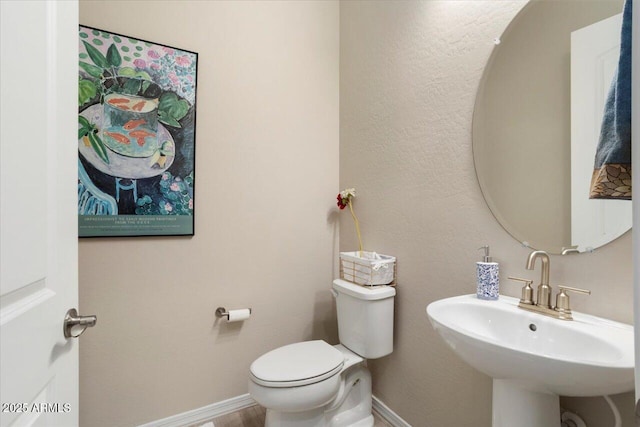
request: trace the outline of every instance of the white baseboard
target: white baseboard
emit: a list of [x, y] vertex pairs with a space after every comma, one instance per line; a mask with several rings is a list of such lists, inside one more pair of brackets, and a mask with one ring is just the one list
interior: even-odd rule
[[249, 394], [245, 394], [222, 401], [218, 402], [199, 408], [179, 414], [155, 421], [138, 426], [139, 427], [183, 427], [198, 423], [207, 421], [213, 418], [237, 411], [254, 405], [257, 403], [252, 399]]
[[[213, 418], [228, 414], [257, 404], [248, 394], [245, 394], [199, 408], [138, 426], [139, 427], [183, 427], [210, 420]], [[411, 426], [377, 398], [373, 396], [372, 404], [373, 410], [377, 412], [382, 418], [394, 427], [411, 427]]]
[[380, 400], [375, 396], [373, 396], [372, 403], [373, 410], [382, 418], [394, 427], [413, 427], [404, 420], [393, 411]]

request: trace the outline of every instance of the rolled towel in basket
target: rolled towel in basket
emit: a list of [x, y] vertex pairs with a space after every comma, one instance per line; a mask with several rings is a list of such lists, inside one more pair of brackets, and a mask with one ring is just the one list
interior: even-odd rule
[[[381, 268], [383, 268], [387, 269], [389, 265], [386, 261], [385, 262], [373, 263], [372, 267], [371, 267], [373, 271], [377, 271]], [[383, 260], [381, 256], [375, 252], [373, 252], [372, 255], [373, 259]]]

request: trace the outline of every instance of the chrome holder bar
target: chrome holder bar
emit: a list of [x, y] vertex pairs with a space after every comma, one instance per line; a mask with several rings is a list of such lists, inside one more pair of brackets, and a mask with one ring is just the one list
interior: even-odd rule
[[[225, 317], [226, 317], [227, 320], [229, 320], [229, 313], [226, 308], [222, 307], [218, 307], [215, 312], [216, 317], [220, 318]], [[252, 309], [250, 308], [249, 307], [249, 311], [250, 315], [252, 313]]]

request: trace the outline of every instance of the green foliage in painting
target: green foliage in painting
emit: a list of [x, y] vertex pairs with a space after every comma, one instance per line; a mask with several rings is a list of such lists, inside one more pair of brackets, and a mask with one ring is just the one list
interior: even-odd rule
[[158, 110], [158, 118], [161, 122], [174, 127], [182, 127], [178, 121], [184, 117], [188, 113], [189, 105], [185, 100], [179, 99], [177, 95], [171, 92], [165, 92], [160, 98]]
[[78, 131], [78, 139], [82, 138], [84, 142], [88, 142], [94, 150], [98, 156], [102, 160], [107, 164], [109, 164], [109, 160], [106, 148], [100, 137], [98, 135], [98, 130], [96, 126], [83, 116], [79, 115], [78, 119], [80, 127]]
[[119, 67], [121, 64], [122, 60], [117, 48], [115, 44], [111, 44], [108, 49], [106, 58], [109, 64], [114, 67]]
[[87, 51], [87, 53], [96, 66], [103, 68], [109, 67], [109, 63], [104, 55], [96, 48], [90, 44], [83, 40], [83, 43]]
[[79, 62], [79, 66], [88, 74], [93, 77], [98, 78], [102, 78], [103, 74], [103, 69], [94, 65], [87, 63], [83, 62]]
[[[122, 67], [123, 59], [116, 44], [122, 42], [120, 38], [113, 37], [114, 42], [109, 46], [105, 55], [89, 42], [82, 40], [87, 53], [84, 57], [90, 59], [92, 63], [79, 60], [79, 67], [86, 73], [86, 77], [81, 77], [79, 81], [79, 90], [78, 101], [80, 107], [92, 101], [99, 95], [102, 103], [103, 96], [109, 93], [117, 92], [129, 95], [138, 95], [145, 92], [151, 84], [153, 79], [147, 71], [126, 66]], [[159, 121], [169, 126], [181, 128], [179, 121], [187, 115], [190, 107], [188, 102], [172, 92], [165, 92], [160, 96], [158, 111], [158, 117]], [[125, 46], [121, 46], [122, 51], [126, 52], [130, 49]], [[135, 49], [141, 51], [142, 47], [138, 45]], [[128, 39], [132, 43], [138, 43], [133, 39]], [[125, 57], [125, 61], [131, 58]], [[127, 77], [121, 80], [120, 77]], [[141, 56], [136, 52], [136, 56]]]
[[90, 101], [97, 95], [98, 89], [95, 83], [92, 81], [80, 78], [79, 82], [78, 93], [78, 101], [80, 106], [81, 106]]

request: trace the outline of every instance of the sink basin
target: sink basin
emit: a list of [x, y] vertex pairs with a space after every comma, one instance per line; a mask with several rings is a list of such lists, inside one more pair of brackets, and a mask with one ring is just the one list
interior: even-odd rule
[[634, 387], [634, 351], [632, 326], [573, 311], [574, 321], [560, 320], [520, 309], [516, 298], [502, 296], [496, 301], [478, 300], [475, 295], [464, 295], [432, 302], [426, 310], [433, 327], [458, 356], [471, 366], [493, 378], [494, 426], [524, 425], [522, 410], [529, 412], [528, 408], [535, 407], [537, 412], [549, 410], [553, 414], [543, 419], [532, 413], [531, 426], [560, 426], [558, 396], [589, 396], [613, 394], [631, 391]]

